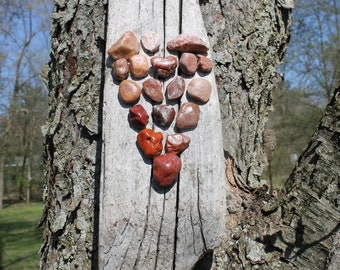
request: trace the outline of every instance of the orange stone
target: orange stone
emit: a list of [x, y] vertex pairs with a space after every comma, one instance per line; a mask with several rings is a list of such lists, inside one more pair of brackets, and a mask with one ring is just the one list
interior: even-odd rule
[[162, 143], [163, 137], [162, 132], [156, 132], [150, 129], [145, 128], [138, 133], [137, 138], [137, 142], [140, 147], [144, 153], [147, 157], [152, 158], [157, 156], [161, 154], [163, 147]]
[[123, 34], [107, 51], [113, 60], [116, 60], [120, 58], [124, 58], [128, 59], [134, 55], [139, 53], [140, 47], [139, 43], [135, 35], [132, 31], [128, 31]]
[[149, 69], [147, 57], [144, 55], [138, 54], [133, 56], [129, 59], [131, 72], [132, 74], [135, 78], [140, 79], [145, 77], [148, 75]]
[[134, 102], [138, 101], [141, 94], [141, 88], [136, 82], [127, 79], [122, 81], [119, 86], [119, 97], [124, 103], [129, 104], [136, 103]]
[[176, 155], [172, 153], [165, 153], [167, 154], [160, 155], [154, 158], [153, 165], [153, 176], [155, 180], [160, 187], [167, 187], [174, 183], [174, 182], [177, 178], [180, 172], [182, 164], [181, 163], [181, 159]]

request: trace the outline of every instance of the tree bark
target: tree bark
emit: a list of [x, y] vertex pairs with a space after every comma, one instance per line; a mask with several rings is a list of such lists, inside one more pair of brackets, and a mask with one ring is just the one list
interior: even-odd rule
[[[334, 117], [338, 111], [338, 95], [334, 100], [324, 121], [320, 126], [321, 137], [314, 137], [309, 149], [300, 159], [299, 166], [292, 175], [286, 191], [279, 200], [266, 192], [259, 180], [266, 161], [263, 145], [263, 132], [271, 100], [271, 91], [280, 78], [275, 71], [282, 60], [290, 34], [292, 1], [254, 1], [201, 0], [200, 5], [211, 47], [222, 117], [223, 147], [226, 160], [227, 199], [226, 228], [222, 245], [197, 261], [195, 269], [249, 269], [259, 267], [263, 269], [292, 269], [324, 266], [336, 262], [337, 249], [331, 250], [331, 237], [340, 238], [335, 235], [338, 228], [334, 217], [338, 216], [337, 198], [338, 194], [338, 167], [333, 167], [340, 149], [334, 144], [338, 138], [338, 130], [330, 131], [338, 125]], [[102, 97], [105, 78], [105, 23], [106, 2], [90, 1], [84, 2], [60, 0], [56, 2], [53, 16], [54, 22], [52, 29], [52, 52], [49, 70], [50, 110], [48, 122], [44, 129], [46, 136], [46, 156], [47, 178], [45, 193], [45, 240], [42, 249], [41, 269], [97, 269], [98, 222], [102, 225], [98, 215], [99, 179], [101, 165]], [[335, 150], [326, 152], [326, 159], [318, 151], [319, 147]], [[323, 181], [316, 181], [318, 171], [322, 176]], [[299, 176], [308, 175], [303, 181]], [[323, 219], [314, 219], [318, 214]], [[117, 249], [127, 247], [117, 245]], [[321, 226], [326, 232], [321, 233]]]

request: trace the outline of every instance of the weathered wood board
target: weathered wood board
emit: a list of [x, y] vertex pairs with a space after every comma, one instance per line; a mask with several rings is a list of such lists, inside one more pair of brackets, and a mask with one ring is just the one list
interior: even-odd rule
[[[100, 200], [99, 243], [99, 269], [190, 269], [203, 253], [218, 246], [224, 229], [226, 208], [226, 189], [219, 104], [213, 72], [204, 77], [213, 85], [213, 92], [209, 101], [200, 107], [200, 120], [196, 128], [185, 133], [191, 137], [190, 147], [181, 154], [182, 168], [177, 182], [170, 188], [156, 188], [152, 176], [152, 160], [145, 158], [136, 145], [137, 132], [130, 127], [128, 120], [128, 107], [120, 103], [118, 97], [118, 83], [112, 79], [111, 68], [107, 67], [104, 91], [103, 126], [103, 149]], [[106, 47], [109, 48], [124, 32], [132, 30], [139, 39], [144, 31], [156, 31], [162, 39], [160, 50], [155, 55], [167, 56], [166, 43], [182, 32], [197, 36], [208, 43], [198, 3], [194, 1], [161, 1], [153, 0], [127, 1], [109, 0], [109, 9]], [[142, 97], [139, 101], [151, 116], [152, 104]], [[175, 133], [174, 124], [167, 130], [161, 130], [165, 139], [167, 133]], [[148, 128], [156, 129], [150, 116]], [[170, 80], [164, 80], [163, 85], [164, 92], [167, 84]], [[148, 77], [136, 82], [140, 85]], [[180, 104], [173, 105], [177, 112]], [[180, 102], [187, 100], [185, 94]], [[187, 78], [187, 84], [191, 78]]]

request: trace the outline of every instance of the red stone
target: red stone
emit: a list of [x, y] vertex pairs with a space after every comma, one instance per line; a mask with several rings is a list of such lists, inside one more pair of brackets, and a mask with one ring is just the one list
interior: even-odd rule
[[178, 76], [177, 76], [166, 86], [167, 96], [170, 101], [175, 100], [181, 97], [183, 94], [185, 90], [185, 81], [182, 77]]
[[175, 38], [167, 43], [167, 46], [169, 50], [179, 51], [186, 52], [190, 52], [203, 53], [208, 51], [209, 49], [207, 45], [199, 38], [198, 37], [183, 33], [184, 34], [180, 34]]
[[128, 59], [132, 56], [139, 53], [140, 47], [139, 43], [135, 35], [132, 31], [128, 31], [123, 34], [108, 50], [108, 54], [115, 60], [122, 58], [124, 58]]
[[191, 102], [187, 102], [182, 105], [177, 115], [176, 120], [176, 125], [178, 129], [192, 129], [196, 127], [198, 123], [199, 119], [200, 110], [198, 105], [194, 103]]
[[137, 104], [129, 109], [129, 121], [131, 124], [133, 126], [138, 129], [144, 129], [148, 122], [149, 116], [144, 108], [141, 104]]
[[201, 78], [196, 78], [192, 80], [191, 80], [188, 86], [187, 92], [188, 96], [197, 101], [204, 103], [206, 103], [209, 99], [211, 95], [212, 89], [210, 82], [205, 79]]
[[166, 78], [172, 75], [174, 72], [178, 64], [178, 61], [176, 57], [174, 56], [160, 57], [162, 56], [155, 56], [151, 58], [151, 64], [155, 70], [157, 75], [160, 77], [165, 78]]
[[170, 153], [179, 154], [185, 150], [188, 147], [191, 140], [190, 137], [184, 134], [180, 133], [176, 133], [176, 134], [167, 135], [165, 149], [166, 147], [166, 152]]
[[202, 72], [203, 73], [209, 73], [211, 72], [213, 67], [213, 63], [212, 63], [211, 59], [205, 56], [197, 54], [198, 62], [198, 71]]
[[161, 154], [163, 148], [162, 141], [163, 137], [162, 132], [156, 132], [150, 129], [145, 128], [138, 133], [137, 138], [137, 142], [140, 147], [144, 153], [147, 157], [152, 158], [157, 156]]
[[134, 77], [138, 79], [139, 79], [143, 78], [147, 76], [149, 72], [148, 60], [146, 56], [145, 55], [137, 54], [138, 55], [134, 55], [129, 59], [131, 72]]
[[164, 97], [162, 89], [162, 85], [161, 81], [158, 80], [153, 78], [149, 78], [143, 82], [143, 91], [145, 95], [155, 102], [159, 103], [163, 101]]
[[187, 52], [184, 52], [181, 56], [179, 63], [179, 67], [183, 73], [187, 74], [188, 75], [192, 75], [196, 72], [198, 65], [197, 58], [195, 54]]
[[177, 178], [180, 172], [181, 168], [181, 159], [175, 154], [171, 153], [167, 153], [162, 155], [161, 155], [154, 158], [153, 163], [153, 176], [157, 183], [160, 187], [167, 187], [171, 185]]
[[115, 79], [119, 81], [121, 81], [125, 79], [129, 76], [129, 67], [128, 62], [125, 58], [121, 58], [117, 60], [112, 64], [112, 73]]
[[175, 109], [170, 105], [163, 104], [163, 105], [154, 106], [153, 108], [152, 115], [154, 121], [156, 125], [163, 127], [167, 127], [170, 126], [170, 125], [174, 119], [175, 115]]
[[131, 104], [137, 102], [141, 94], [141, 89], [139, 85], [135, 82], [130, 80], [124, 80], [120, 83], [119, 88], [119, 96], [122, 101], [127, 104]]

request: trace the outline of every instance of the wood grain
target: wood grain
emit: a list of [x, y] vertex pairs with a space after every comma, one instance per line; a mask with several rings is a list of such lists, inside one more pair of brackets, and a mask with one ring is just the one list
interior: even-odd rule
[[[136, 145], [137, 132], [128, 125], [128, 107], [118, 101], [118, 83], [113, 80], [109, 66], [106, 72], [104, 92], [103, 125], [103, 155], [100, 200], [100, 220], [99, 251], [100, 269], [190, 269], [203, 253], [218, 246], [224, 229], [226, 206], [225, 196], [226, 190], [220, 112], [215, 80], [213, 72], [205, 77], [213, 86], [212, 96], [206, 104], [200, 106], [201, 112], [199, 124], [194, 130], [186, 132], [191, 138], [191, 145], [181, 156], [182, 168], [178, 181], [170, 188], [161, 189], [156, 187], [152, 178], [152, 160], [145, 158]], [[127, 1], [110, 0], [109, 7], [106, 47], [108, 48], [126, 31], [133, 30], [139, 40], [144, 31], [155, 31], [161, 36], [162, 44], [156, 55], [165, 56], [169, 54], [166, 48], [166, 42], [175, 37], [181, 32], [198, 36], [208, 42], [197, 1], [159, 1], [153, 0]], [[175, 131], [174, 124], [167, 130], [158, 129], [150, 119], [148, 126], [162, 132], [164, 136]], [[152, 104], [142, 96], [139, 103], [143, 105], [151, 116]], [[179, 104], [173, 104], [176, 110], [186, 99], [185, 94]], [[171, 79], [164, 81], [163, 91]], [[143, 80], [138, 80], [138, 84], [142, 85]], [[187, 83], [192, 78], [186, 78]]]

